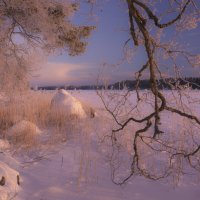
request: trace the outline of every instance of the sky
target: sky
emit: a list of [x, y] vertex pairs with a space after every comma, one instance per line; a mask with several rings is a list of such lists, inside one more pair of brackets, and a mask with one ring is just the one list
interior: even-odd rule
[[[47, 60], [37, 64], [37, 69], [30, 78], [30, 82], [32, 86], [49, 86], [72, 85], [87, 85], [96, 84], [100, 79], [105, 82], [113, 83], [121, 80], [134, 79], [135, 73], [144, 62], [145, 58], [145, 53], [142, 48], [139, 47], [137, 52], [129, 52], [134, 54], [133, 59], [125, 59], [123, 53], [125, 41], [130, 38], [129, 33], [129, 26], [126, 5], [119, 1], [115, 0], [111, 0], [96, 6], [93, 11], [94, 16], [88, 15], [88, 7], [85, 5], [81, 5], [79, 13], [73, 17], [73, 22], [77, 24], [95, 25], [96, 28], [88, 40], [88, 45], [85, 53], [79, 56], [71, 57], [64, 53], [60, 55], [50, 56]], [[185, 34], [182, 38], [191, 38], [189, 41], [199, 48], [194, 51], [199, 51], [200, 41], [193, 39], [190, 32], [190, 35]], [[189, 69], [184, 69], [184, 74], [188, 76], [195, 74], [198, 69], [193, 70]], [[200, 28], [192, 32], [195, 37], [200, 36]]]

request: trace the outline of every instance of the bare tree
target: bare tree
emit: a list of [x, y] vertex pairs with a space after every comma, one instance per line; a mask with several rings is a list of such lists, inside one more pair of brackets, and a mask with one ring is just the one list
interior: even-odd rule
[[[129, 180], [134, 175], [138, 174], [150, 179], [156, 180], [167, 177], [172, 177], [178, 180], [183, 174], [187, 173], [188, 168], [200, 171], [200, 141], [199, 137], [200, 125], [199, 113], [195, 111], [194, 107], [195, 103], [190, 94], [186, 92], [182, 86], [173, 84], [165, 79], [166, 75], [165, 65], [171, 66], [170, 72], [173, 72], [173, 80], [178, 80], [182, 78], [181, 73], [181, 64], [189, 68], [199, 67], [200, 56], [198, 52], [194, 52], [192, 46], [187, 46], [179, 36], [186, 31], [190, 31], [197, 28], [199, 24], [199, 12], [198, 3], [193, 0], [182, 0], [178, 1], [174, 0], [160, 1], [140, 0], [125, 0], [128, 7], [128, 15], [130, 27], [130, 39], [124, 44], [126, 45], [133, 40], [134, 48], [141, 46], [146, 54], [146, 60], [138, 72], [135, 73], [137, 82], [135, 86], [136, 92], [135, 102], [130, 102], [131, 93], [129, 91], [121, 92], [98, 92], [103, 102], [106, 109], [111, 115], [115, 122], [115, 127], [110, 135], [106, 135], [104, 139], [108, 138], [111, 143], [111, 149], [110, 160], [112, 172], [112, 179], [117, 184], [122, 184]], [[159, 88], [159, 80], [162, 79], [169, 85], [174, 87], [169, 97]], [[143, 75], [149, 78], [150, 87], [150, 91], [146, 92], [139, 90], [140, 81]], [[130, 150], [127, 155], [124, 149], [126, 145], [122, 141], [122, 137], [126, 137], [128, 131], [130, 143]], [[196, 100], [197, 110], [200, 102], [198, 98]], [[168, 32], [173, 33], [169, 37], [164, 37]], [[127, 172], [127, 164], [130, 168]], [[168, 115], [172, 120], [167, 119]], [[166, 126], [172, 125], [172, 128]], [[158, 11], [162, 8], [162, 12]]]
[[3, 88], [11, 84], [17, 89], [22, 82], [27, 82], [27, 73], [29, 73], [31, 65], [37, 57], [32, 57], [33, 53], [38, 55], [44, 52], [47, 53], [55, 53], [55, 51], [66, 51], [73, 56], [83, 53], [87, 44], [85, 40], [90, 34], [90, 33], [93, 28], [92, 26], [78, 26], [71, 23], [71, 17], [78, 9], [78, 4], [74, 3], [70, 3], [70, 1], [48, 0], [0, 0], [0, 54], [1, 88]]

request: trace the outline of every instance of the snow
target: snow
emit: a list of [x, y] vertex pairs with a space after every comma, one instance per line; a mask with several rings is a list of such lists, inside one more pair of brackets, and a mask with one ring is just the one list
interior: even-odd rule
[[[12, 155], [12, 151], [7, 153], [9, 146], [5, 147], [8, 141], [0, 140], [0, 146], [6, 153], [0, 153], [0, 180], [2, 175], [7, 176], [9, 181], [5, 188], [0, 186], [0, 200], [8, 200], [8, 194], [16, 195], [14, 200], [98, 200], [166, 200], [199, 200], [200, 192], [199, 188], [200, 183], [191, 181], [195, 175], [189, 174], [186, 179], [181, 180], [177, 187], [165, 180], [155, 181], [148, 180], [142, 177], [136, 176], [132, 177], [125, 185], [119, 186], [115, 185], [111, 180], [111, 174], [110, 163], [106, 156], [108, 149], [99, 140], [100, 136], [111, 129], [112, 123], [106, 114], [102, 104], [98, 97], [94, 91], [74, 91], [70, 93], [64, 90], [59, 90], [52, 99], [52, 107], [57, 108], [61, 106], [66, 112], [76, 115], [82, 119], [78, 124], [75, 124], [76, 129], [72, 130], [72, 133], [68, 135], [66, 142], [57, 141], [53, 138], [53, 145], [47, 141], [43, 144], [32, 149], [27, 152], [20, 152], [20, 154]], [[98, 112], [98, 116], [92, 119], [87, 118], [81, 102], [86, 102]], [[31, 122], [23, 121], [13, 126], [11, 130], [17, 130], [21, 131]], [[37, 137], [44, 137], [44, 132], [39, 130], [36, 125], [31, 123], [35, 130], [39, 133]], [[23, 181], [19, 187], [16, 182], [16, 176], [18, 173]], [[170, 124], [174, 120], [173, 116], [168, 117], [164, 122]], [[199, 107], [194, 107], [198, 115], [199, 113]], [[151, 108], [145, 108], [145, 112], [149, 113]], [[45, 133], [51, 135], [50, 131], [46, 130]], [[166, 92], [165, 95], [171, 95]], [[194, 95], [200, 95], [198, 92]]]
[[18, 144], [19, 149], [20, 148], [24, 146], [29, 146], [33, 145], [34, 142], [36, 142], [37, 137], [43, 132], [33, 123], [29, 121], [25, 120], [21, 120], [16, 123], [11, 127], [7, 130], [5, 132], [5, 136], [8, 141], [13, 144]]
[[85, 118], [86, 116], [86, 114], [84, 110], [80, 101], [79, 101], [69, 93], [63, 89], [60, 89], [55, 95], [52, 100], [51, 103], [52, 108], [57, 110], [60, 111], [65, 111], [68, 116], [73, 115], [79, 118]]
[[10, 167], [6, 164], [4, 162], [0, 161], [0, 180], [3, 177], [5, 177], [5, 184], [4, 186], [0, 186], [0, 200], [6, 200], [11, 199], [16, 196], [19, 191], [19, 185], [17, 183], [17, 175], [19, 175], [19, 173], [15, 170]]
[[140, 177], [136, 177], [127, 184], [121, 187], [114, 185], [111, 181], [109, 164], [105, 162], [102, 156], [98, 152], [93, 150], [88, 157], [83, 153], [81, 148], [74, 144], [68, 144], [63, 146], [61, 150], [58, 152], [46, 157], [46, 158], [35, 164], [23, 169], [21, 173], [24, 178], [23, 192], [18, 195], [19, 200], [29, 199], [32, 200], [38, 199], [57, 200], [64, 200], [68, 199], [73, 200], [119, 200], [123, 199], [130, 200], [170, 200], [168, 199], [177, 200], [199, 200], [200, 191], [199, 190], [199, 186], [190, 184], [183, 185], [176, 188], [174, 188], [166, 183], [150, 181]]
[[9, 137], [13, 137], [11, 136], [15, 135], [15, 137], [20, 137], [22, 133], [23, 134], [27, 134], [31, 133], [32, 134], [37, 135], [41, 134], [41, 130], [33, 123], [29, 121], [26, 120], [22, 120], [16, 123], [10, 128], [7, 131], [6, 136]]

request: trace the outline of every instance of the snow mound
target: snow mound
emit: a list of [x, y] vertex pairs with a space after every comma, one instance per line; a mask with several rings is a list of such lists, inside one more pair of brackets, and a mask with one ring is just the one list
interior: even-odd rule
[[38, 135], [39, 134], [41, 133], [41, 130], [33, 123], [29, 121], [23, 120], [20, 121], [15, 124], [9, 129], [9, 133], [18, 133], [20, 134], [21, 132], [30, 131], [30, 130], [34, 133]]
[[6, 164], [0, 161], [0, 200], [6, 200], [14, 198], [17, 194], [19, 190], [19, 186], [17, 182], [17, 176], [19, 176], [19, 173], [15, 170], [11, 168]]
[[52, 99], [51, 104], [51, 106], [52, 108], [58, 110], [56, 111], [66, 112], [67, 115], [71, 116], [75, 116], [79, 118], [85, 118], [86, 116], [86, 114], [82, 106], [81, 102], [74, 97], [66, 91], [64, 89], [60, 89], [55, 95]]
[[20, 141], [32, 140], [33, 138], [41, 133], [41, 130], [33, 123], [29, 121], [23, 120], [21, 120], [13, 125], [12, 127], [7, 130], [6, 134], [6, 138], [9, 140], [12, 139], [10, 140], [14, 139], [14, 140], [19, 142]]

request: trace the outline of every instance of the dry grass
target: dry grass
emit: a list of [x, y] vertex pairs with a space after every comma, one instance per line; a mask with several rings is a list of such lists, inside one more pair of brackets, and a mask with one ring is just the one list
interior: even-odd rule
[[[90, 152], [92, 145], [91, 139], [91, 135], [94, 131], [96, 126], [95, 119], [90, 119], [80, 120], [75, 117], [77, 116], [70, 116], [64, 111], [55, 108], [51, 108], [51, 100], [54, 94], [49, 92], [32, 92], [18, 96], [17, 96], [10, 101], [4, 102], [4, 104], [0, 104], [0, 133], [2, 132], [9, 141], [12, 148], [13, 146], [14, 153], [23, 151], [23, 153], [29, 153], [29, 151], [31, 156], [33, 151], [37, 153], [37, 148], [43, 151], [48, 150], [54, 145], [65, 141], [70, 138], [76, 142], [80, 148], [78, 152], [79, 169], [77, 176], [77, 185], [80, 186], [85, 183], [91, 182], [96, 180], [96, 176], [95, 172], [96, 168], [92, 162], [95, 158]], [[15, 129], [11, 134], [9, 131], [13, 125], [22, 120], [29, 121], [37, 125], [39, 129], [43, 131], [40, 136], [46, 135], [48, 132], [48, 142], [45, 137], [45, 142], [38, 140], [38, 138], [35, 130], [30, 127], [22, 131], [18, 131]], [[84, 103], [84, 108], [85, 112], [94, 115], [95, 111]]]
[[17, 146], [17, 148], [20, 148], [21, 146], [27, 148], [31, 147], [37, 143], [36, 130], [30, 126], [26, 126], [28, 127], [26, 129], [19, 132], [20, 131], [16, 131], [18, 130], [12, 132], [9, 136], [7, 134], [6, 138], [15, 146], [15, 150]]
[[[11, 127], [18, 122], [22, 120], [26, 120], [31, 122], [37, 125], [41, 129], [47, 129], [51, 128], [54, 133], [58, 134], [68, 131], [74, 127], [74, 125], [69, 126], [74, 119], [73, 117], [69, 117], [64, 111], [59, 111], [51, 108], [51, 100], [53, 96], [53, 93], [47, 92], [41, 92], [39, 91], [35, 92], [31, 91], [31, 92], [24, 94], [20, 96], [15, 96], [15, 98], [12, 98], [12, 101], [8, 101], [1, 102], [0, 107], [0, 136], [5, 137], [10, 127]], [[29, 146], [34, 140], [32, 131], [27, 129], [24, 133], [21, 133], [21, 137], [17, 137], [13, 136], [12, 143], [17, 144], [21, 144], [23, 143]], [[68, 127], [66, 130], [66, 125]]]
[[3, 103], [5, 104], [0, 105], [0, 130], [4, 130], [8, 128], [17, 122], [21, 120], [26, 120], [34, 123], [43, 128], [47, 127], [48, 126], [62, 126], [64, 125], [66, 121], [68, 116], [66, 115], [68, 114], [63, 111], [57, 111], [56, 109], [52, 109], [51, 106], [51, 101], [53, 94], [49, 93], [37, 92], [31, 92], [20, 97], [16, 97], [13, 101]]

